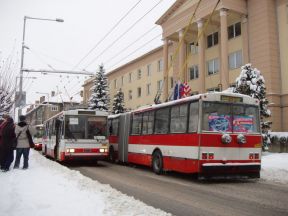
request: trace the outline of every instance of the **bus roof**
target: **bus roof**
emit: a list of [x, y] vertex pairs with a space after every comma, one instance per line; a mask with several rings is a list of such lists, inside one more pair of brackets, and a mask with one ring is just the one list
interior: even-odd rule
[[258, 100], [247, 95], [239, 94], [240, 93], [224, 92], [214, 92], [210, 93], [198, 94], [180, 99], [167, 102], [159, 104], [153, 104], [149, 106], [141, 107], [131, 112], [138, 112], [147, 111], [153, 109], [155, 109], [172, 105], [177, 104], [181, 104], [185, 102], [198, 100], [209, 101], [218, 101], [234, 103], [239, 103], [255, 105], [259, 105], [259, 101]]
[[68, 110], [60, 112], [46, 120], [44, 123], [58, 116], [65, 115], [89, 115], [104, 116], [108, 116], [108, 112], [106, 111], [93, 110], [85, 109], [74, 109], [72, 110]]

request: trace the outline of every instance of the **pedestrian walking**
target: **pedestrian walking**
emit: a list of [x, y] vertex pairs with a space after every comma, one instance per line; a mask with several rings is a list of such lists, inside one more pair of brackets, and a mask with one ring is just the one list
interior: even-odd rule
[[23, 154], [23, 169], [28, 169], [28, 164], [30, 148], [29, 140], [29, 136], [33, 137], [33, 136], [35, 133], [35, 129], [26, 122], [26, 117], [23, 115], [22, 114], [19, 118], [19, 122], [16, 126], [15, 129], [15, 133], [18, 138], [17, 146], [16, 147], [16, 159], [14, 164], [14, 168], [19, 168], [21, 157]]
[[13, 145], [14, 145], [16, 138], [15, 131], [15, 127], [14, 123], [13, 118], [6, 114], [3, 116], [4, 120], [0, 127], [0, 147], [1, 145], [0, 154], [0, 160], [1, 170], [5, 172], [9, 171], [10, 166], [14, 159]]

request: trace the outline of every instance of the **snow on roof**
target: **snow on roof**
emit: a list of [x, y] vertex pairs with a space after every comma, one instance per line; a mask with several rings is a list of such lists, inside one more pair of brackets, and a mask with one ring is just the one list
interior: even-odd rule
[[[57, 94], [54, 96], [49, 98], [49, 103], [64, 103], [62, 102], [67, 103], [80, 103], [82, 101], [82, 97], [78, 94], [73, 96], [69, 96], [66, 94], [65, 94], [59, 93], [61, 94]], [[48, 98], [47, 101], [45, 97], [45, 102], [48, 102]]]

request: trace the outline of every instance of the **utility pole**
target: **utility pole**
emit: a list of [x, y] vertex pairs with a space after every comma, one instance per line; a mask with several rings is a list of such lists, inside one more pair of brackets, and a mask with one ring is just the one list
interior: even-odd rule
[[[59, 18], [55, 19], [38, 18], [26, 16], [24, 16], [23, 34], [22, 40], [21, 55], [20, 72], [19, 92], [19, 101], [21, 102], [23, 98], [23, 73], [24, 55], [24, 49], [26, 48], [25, 43], [25, 38], [26, 24], [26, 20], [29, 19], [38, 20], [49, 21], [64, 22], [64, 20]], [[19, 104], [18, 115], [19, 117], [22, 113], [22, 104]]]

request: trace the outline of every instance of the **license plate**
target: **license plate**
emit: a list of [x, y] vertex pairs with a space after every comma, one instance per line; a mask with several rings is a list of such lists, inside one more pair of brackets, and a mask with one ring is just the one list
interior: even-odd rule
[[91, 149], [84, 149], [84, 153], [90, 153], [91, 151]]

